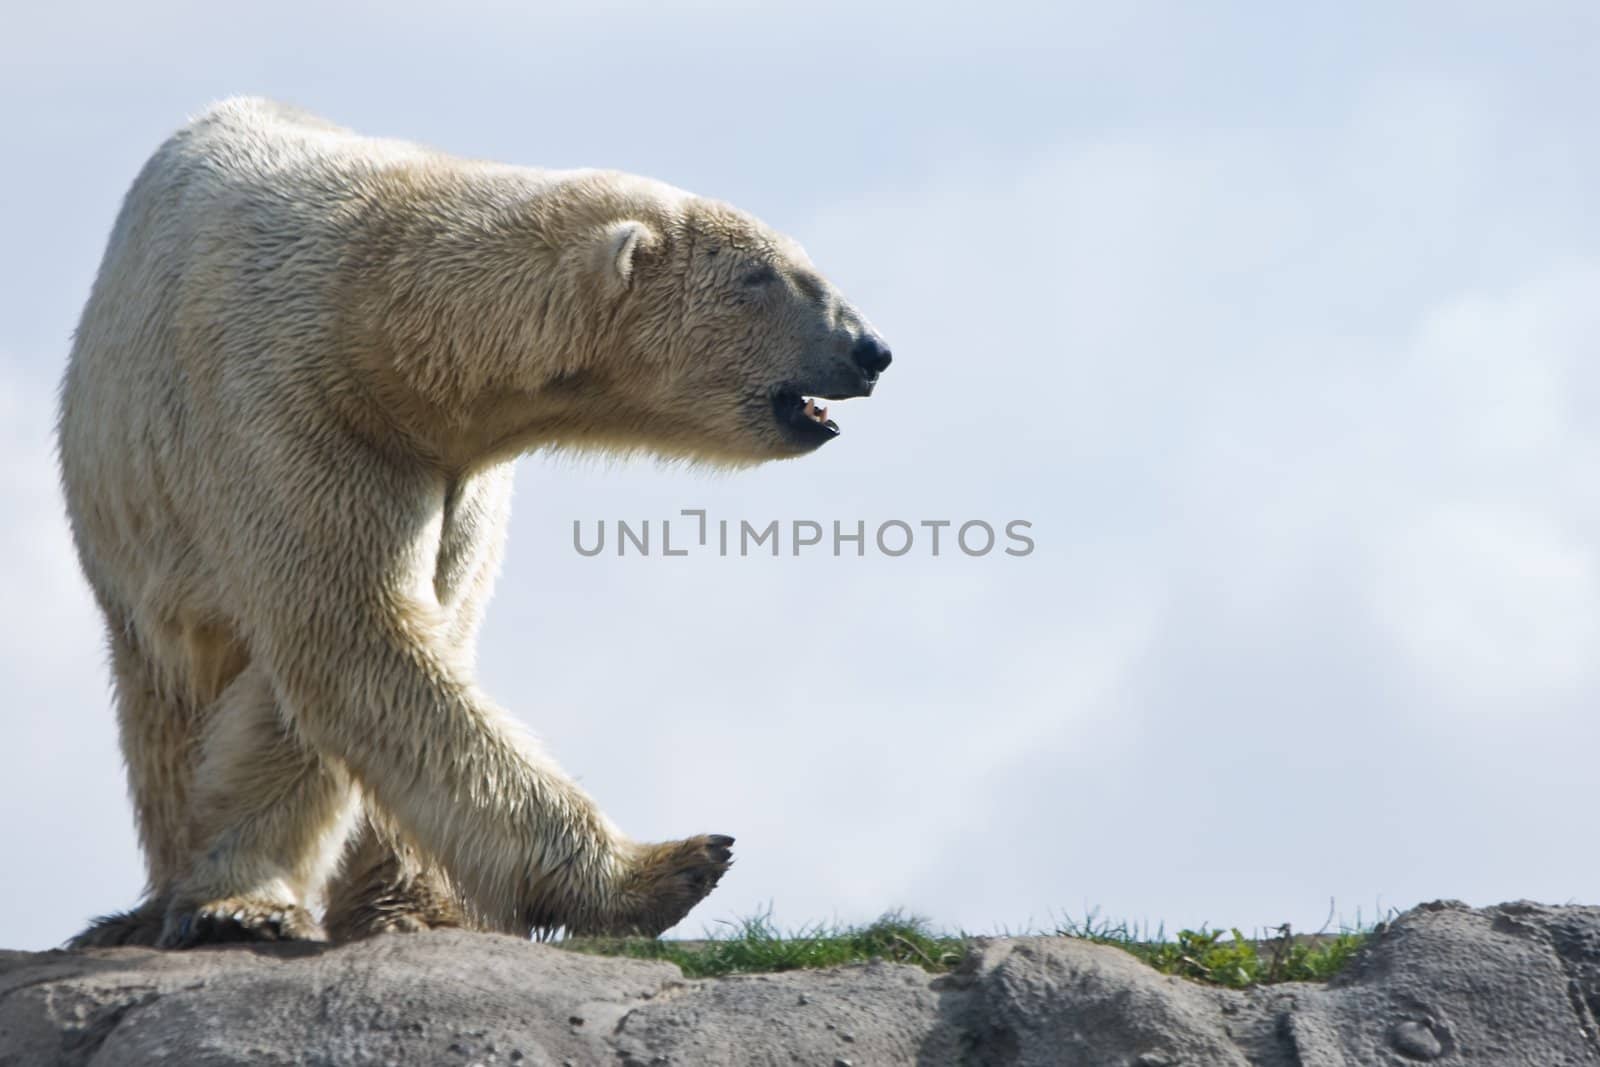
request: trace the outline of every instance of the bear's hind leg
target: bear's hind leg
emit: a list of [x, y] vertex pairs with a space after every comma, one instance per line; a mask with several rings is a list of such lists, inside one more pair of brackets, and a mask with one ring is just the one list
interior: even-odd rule
[[159, 938], [170, 884], [181, 874], [188, 850], [189, 793], [192, 783], [193, 735], [198, 729], [196, 709], [185, 688], [168, 675], [140, 639], [128, 613], [97, 587], [96, 591], [105, 619], [116, 700], [119, 743], [127, 771], [136, 825], [146, 867], [146, 899], [130, 911], [99, 916], [67, 943], [72, 949], [129, 945], [154, 945]]
[[196, 843], [187, 873], [173, 888], [159, 944], [170, 947], [245, 940], [314, 940], [323, 936], [312, 909], [348, 835], [357, 797], [342, 767], [308, 748], [290, 733], [279, 716], [270, 679], [254, 664], [241, 671], [213, 705], [193, 786], [190, 840]]
[[425, 860], [377, 815], [364, 816], [347, 852], [341, 871], [330, 884], [325, 925], [330, 939], [343, 942], [389, 932], [417, 932], [431, 929], [475, 926], [468, 918], [459, 897], [441, 868]]
[[158, 943], [163, 927], [166, 909], [164, 901], [154, 897], [129, 911], [99, 916], [91, 920], [89, 927], [70, 940], [66, 946], [69, 950], [130, 946], [153, 946]]

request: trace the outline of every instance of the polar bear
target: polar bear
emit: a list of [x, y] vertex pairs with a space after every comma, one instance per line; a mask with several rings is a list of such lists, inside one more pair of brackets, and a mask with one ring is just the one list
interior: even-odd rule
[[225, 940], [343, 938], [456, 924], [503, 932], [660, 933], [711, 891], [729, 865], [732, 837], [709, 834], [657, 845], [632, 841], [473, 682], [473, 646], [505, 538], [513, 459], [539, 447], [641, 451], [734, 467], [809, 453], [839, 433], [822, 401], [868, 395], [892, 357], [883, 340], [814, 268], [796, 243], [734, 208], [646, 179], [608, 171], [549, 171], [457, 159], [401, 141], [369, 139], [268, 100], [234, 99], [216, 105], [160, 146], [129, 190], [79, 325], [62, 385], [58, 430], [62, 476], [75, 543], [108, 630], [120, 734], [149, 882], [142, 904], [91, 924], [76, 946], [139, 943], [178, 947]]

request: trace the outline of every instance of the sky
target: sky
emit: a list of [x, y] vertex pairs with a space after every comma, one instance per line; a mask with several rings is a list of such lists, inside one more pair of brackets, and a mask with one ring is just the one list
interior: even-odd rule
[[[1435, 898], [1600, 902], [1600, 852], [1593, 848], [1600, 664], [1600, 160], [1591, 122], [1600, 91], [1600, 9], [1591, 4], [988, 3], [959, 13], [917, 4], [317, 4], [292, 0], [248, 11], [197, 3], [29, 5], [0, 42], [0, 202], [7, 204], [0, 282], [0, 947], [58, 945], [95, 914], [133, 904], [143, 882], [116, 738], [102, 638], [64, 523], [51, 443], [55, 384], [120, 198], [143, 160], [184, 118], [233, 93], [269, 94], [364, 131], [513, 163], [628, 169], [740, 205], [795, 237], [895, 348], [877, 395], [836, 409], [844, 434], [813, 457], [725, 475], [656, 464], [529, 456], [521, 462], [506, 562], [480, 643], [479, 680], [635, 838], [734, 833], [737, 865], [676, 932], [688, 936], [769, 909], [780, 925], [864, 921], [896, 908], [969, 932], [1047, 928], [1088, 915], [1177, 928], [1355, 923]], [[615, 555], [615, 521], [693, 531], [682, 509], [783, 530], [782, 555]], [[866, 554], [789, 547], [795, 520], [867, 524]], [[949, 538], [971, 520], [1002, 531], [993, 552], [968, 557]], [[892, 519], [913, 528], [912, 551], [891, 557], [870, 541]], [[592, 559], [573, 550], [575, 521], [589, 544], [604, 519], [614, 542]], [[1026, 521], [1032, 552], [1006, 555], [1005, 523]], [[952, 521], [936, 557], [922, 522]]]

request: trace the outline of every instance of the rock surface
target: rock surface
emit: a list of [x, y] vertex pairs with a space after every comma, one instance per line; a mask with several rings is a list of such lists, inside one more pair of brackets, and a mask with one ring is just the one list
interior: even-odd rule
[[932, 976], [909, 966], [874, 963], [831, 970], [689, 981], [669, 964], [589, 957], [506, 937], [449, 932], [390, 936], [350, 945], [237, 946], [173, 953], [142, 949], [0, 954], [0, 1065], [247, 1064], [545, 1064], [1091, 1065], [1095, 1067], [1372, 1067], [1376, 1065], [1600, 1065], [1600, 908], [1510, 904], [1479, 910], [1438, 902], [1409, 911], [1372, 939], [1349, 969], [1328, 985], [1288, 984], [1235, 993], [1161, 976], [1117, 949], [1060, 938], [993, 939], [977, 945], [954, 975]]

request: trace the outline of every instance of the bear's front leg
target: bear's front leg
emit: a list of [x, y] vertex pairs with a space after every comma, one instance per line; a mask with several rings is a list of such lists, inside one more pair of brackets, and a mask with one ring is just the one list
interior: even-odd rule
[[[732, 838], [714, 834], [658, 845], [634, 843], [608, 821], [591, 799], [538, 750], [532, 739], [467, 686], [451, 679], [447, 662], [426, 647], [407, 646], [396, 636], [338, 660], [368, 663], [371, 674], [349, 679], [353, 689], [296, 705], [292, 716], [298, 730], [349, 768], [365, 797], [439, 865], [486, 928], [526, 936], [531, 930], [655, 935], [678, 922], [713, 889], [731, 861]], [[345, 935], [438, 926], [433, 920], [393, 923], [370, 911], [407, 912], [419, 883], [401, 878], [395, 901], [375, 899], [367, 886], [351, 912], [336, 895], [338, 914], [356, 916]]]
[[176, 948], [223, 942], [323, 939], [323, 931], [311, 909], [349, 834], [356, 797], [345, 772], [299, 742], [285, 728], [268, 678], [253, 664], [233, 680], [210, 709], [192, 796], [193, 804], [190, 838], [197, 848], [189, 867], [170, 893], [159, 945]]
[[[609, 914], [595, 918], [591, 926], [581, 922], [565, 924], [568, 932], [577, 935], [640, 935], [654, 938], [681, 920], [691, 908], [712, 891], [731, 864], [731, 835], [701, 835], [687, 840], [655, 844], [630, 843], [626, 849], [625, 875], [618, 889], [615, 904]], [[561, 924], [534, 920], [535, 929], [553, 928]]]
[[492, 704], [469, 679], [470, 659], [454, 644], [451, 615], [439, 604], [435, 583], [448, 484], [437, 473], [330, 429], [320, 434], [263, 432], [251, 439], [263, 457], [249, 469], [265, 472], [291, 456], [297, 466], [260, 485], [240, 487], [228, 541], [251, 654], [268, 672], [284, 719], [296, 737], [350, 774], [362, 792], [431, 861], [440, 864], [485, 927], [526, 936], [533, 928], [654, 933], [674, 924], [712, 888], [728, 866], [731, 837], [701, 837], [659, 846], [639, 845], [623, 835], [517, 724]]

